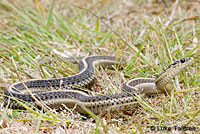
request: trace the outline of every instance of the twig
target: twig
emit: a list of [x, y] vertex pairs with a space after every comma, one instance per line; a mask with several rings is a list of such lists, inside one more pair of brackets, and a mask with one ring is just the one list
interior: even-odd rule
[[169, 19], [169, 16], [167, 11], [165, 7], [163, 2], [161, 1], [163, 0], [160, 0], [162, 6], [165, 12], [165, 13]]
[[165, 23], [165, 27], [169, 27], [168, 26], [171, 22], [174, 16], [178, 2], [180, 1], [178, 0], [176, 0], [176, 1], [174, 5], [170, 16], [168, 18], [170, 19]]

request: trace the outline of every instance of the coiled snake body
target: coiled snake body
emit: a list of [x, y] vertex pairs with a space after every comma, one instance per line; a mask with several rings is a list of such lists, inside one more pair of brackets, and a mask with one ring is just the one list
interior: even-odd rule
[[[171, 90], [171, 81], [181, 70], [185, 68], [193, 62], [193, 57], [186, 57], [178, 60], [169, 65], [167, 69], [159, 75], [156, 79], [146, 78], [139, 78], [131, 80], [122, 85], [122, 93], [118, 94], [111, 95], [97, 96], [91, 96], [84, 92], [75, 90], [75, 89], [86, 86], [92, 83], [95, 77], [95, 65], [100, 64], [110, 67], [113, 65], [117, 65], [124, 64], [126, 60], [115, 57], [109, 56], [90, 56], [88, 57], [82, 58], [79, 64], [79, 68], [80, 72], [76, 75], [70, 77], [66, 77], [58, 79], [34, 80], [30, 80], [22, 82], [15, 83], [6, 88], [5, 93], [4, 101], [6, 106], [10, 108], [17, 109], [24, 109], [24, 107], [18, 103], [19, 101], [24, 103], [26, 102], [31, 105], [36, 107], [40, 107], [32, 96], [38, 99], [42, 104], [51, 108], [62, 108], [66, 106], [69, 108], [73, 108], [80, 113], [87, 114], [89, 113], [85, 109], [85, 108], [96, 114], [104, 113], [108, 111], [113, 111], [117, 109], [122, 110], [127, 108], [127, 106], [130, 108], [135, 107], [136, 98], [133, 96], [156, 93], [161, 93], [166, 91]], [[27, 91], [27, 87], [32, 93], [32, 95]]]

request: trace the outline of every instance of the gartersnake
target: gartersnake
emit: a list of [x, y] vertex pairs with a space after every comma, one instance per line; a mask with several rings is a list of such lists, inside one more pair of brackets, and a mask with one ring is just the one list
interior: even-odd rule
[[167, 90], [171, 90], [171, 82], [174, 77], [183, 69], [190, 65], [193, 61], [193, 57], [186, 57], [178, 60], [169, 65], [166, 70], [161, 73], [156, 79], [148, 78], [139, 78], [131, 80], [122, 85], [123, 92], [119, 94], [99, 96], [91, 96], [84, 92], [75, 90], [75, 89], [86, 86], [92, 83], [95, 77], [95, 65], [100, 64], [110, 67], [114, 65], [120, 65], [125, 63], [125, 59], [109, 56], [90, 56], [81, 59], [79, 63], [79, 68], [80, 72], [74, 76], [57, 79], [36, 80], [38, 79], [31, 80], [15, 83], [6, 88], [5, 93], [4, 101], [6, 105], [10, 108], [17, 109], [23, 109], [23, 106], [18, 103], [16, 99], [21, 102], [26, 102], [31, 105], [38, 107], [40, 107], [35, 100], [28, 91], [27, 88], [31, 91], [34, 96], [43, 104], [51, 108], [56, 108], [56, 109], [67, 106], [69, 108], [75, 108], [80, 113], [87, 114], [85, 107], [95, 114], [104, 113], [108, 111], [121, 110], [126, 109], [127, 105], [130, 109], [133, 105], [135, 107], [136, 98], [133, 96], [155, 93], [161, 93]]

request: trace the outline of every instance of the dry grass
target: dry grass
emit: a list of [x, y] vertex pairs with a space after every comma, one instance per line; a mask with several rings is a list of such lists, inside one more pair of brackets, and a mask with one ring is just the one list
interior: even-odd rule
[[[147, 98], [145, 102], [141, 102], [142, 107], [132, 111], [112, 113], [102, 117], [88, 118], [82, 116], [74, 111], [63, 110], [59, 113], [52, 111], [57, 118], [57, 120], [48, 113], [36, 113], [28, 111], [9, 110], [1, 106], [0, 111], [0, 133], [82, 133], [185, 133], [192, 133], [199, 132], [200, 128], [200, 108], [199, 87], [200, 81], [199, 74], [200, 57], [199, 53], [200, 27], [199, 19], [200, 9], [200, 1], [168, 1], [161, 3], [158, 1], [120, 0], [84, 1], [75, 0], [71, 1], [57, 0], [52, 11], [49, 9], [54, 5], [50, 2], [37, 0], [33, 1], [10, 0], [7, 2], [1, 0], [0, 7], [0, 80], [1, 94], [3, 99], [3, 92], [8, 85], [19, 80], [17, 73], [22, 80], [34, 78], [41, 79], [58, 77], [59, 78], [76, 74], [78, 71], [77, 66], [63, 61], [56, 60], [57, 58], [74, 57], [90, 55], [118, 55], [122, 56], [126, 59], [128, 64], [124, 70], [116, 70], [100, 69], [97, 73], [97, 83], [93, 89], [96, 94], [113, 94], [121, 92], [120, 87], [125, 80], [140, 77], [149, 77], [154, 78], [171, 62], [182, 57], [191, 56], [195, 58], [194, 64], [178, 76], [175, 80], [176, 91], [184, 89], [182, 93], [178, 92], [153, 98]], [[199, 130], [179, 131], [174, 129], [167, 131], [150, 131], [151, 126], [167, 126], [168, 128], [179, 125], [197, 128]], [[49, 58], [53, 61], [48, 64], [40, 64], [40, 60]], [[16, 64], [17, 72], [15, 69], [14, 64]]]

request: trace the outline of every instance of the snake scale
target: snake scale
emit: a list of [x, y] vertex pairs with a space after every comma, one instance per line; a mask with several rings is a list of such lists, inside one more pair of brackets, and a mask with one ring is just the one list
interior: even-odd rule
[[[79, 63], [79, 73], [73, 76], [61, 78], [49, 79], [40, 80], [38, 79], [29, 80], [12, 84], [5, 90], [4, 103], [8, 108], [17, 109], [24, 109], [24, 107], [17, 102], [27, 103], [34, 107], [41, 108], [38, 104], [36, 100], [32, 96], [32, 95], [45, 106], [56, 109], [68, 107], [69, 108], [73, 108], [80, 113], [84, 114], [88, 114], [88, 112], [85, 108], [96, 114], [104, 113], [109, 111], [122, 110], [129, 108], [135, 107], [137, 100], [135, 96], [140, 96], [148, 94], [157, 93], [161, 93], [172, 90], [172, 79], [181, 71], [188, 66], [192, 64], [194, 58], [190, 57], [186, 57], [175, 61], [171, 64], [155, 79], [151, 78], [139, 78], [133, 79], [123, 84], [122, 88], [122, 92], [118, 94], [98, 96], [92, 96], [80, 90], [76, 90], [91, 84], [95, 78], [95, 66], [100, 64], [109, 67], [122, 65], [126, 63], [124, 59], [112, 56], [89, 56], [81, 59]], [[27, 87], [31, 93], [27, 91]]]

